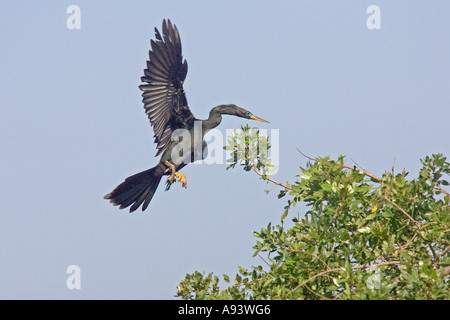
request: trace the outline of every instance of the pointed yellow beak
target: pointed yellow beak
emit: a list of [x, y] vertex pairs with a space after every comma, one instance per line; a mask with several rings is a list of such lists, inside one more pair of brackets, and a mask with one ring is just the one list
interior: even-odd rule
[[262, 122], [269, 123], [269, 122], [261, 118], [251, 115], [250, 118], [251, 119], [256, 120]]

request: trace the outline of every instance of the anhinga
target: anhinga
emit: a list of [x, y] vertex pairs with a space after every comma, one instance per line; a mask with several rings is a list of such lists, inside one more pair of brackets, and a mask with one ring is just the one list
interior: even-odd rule
[[[186, 180], [183, 174], [177, 172], [184, 166], [195, 159], [199, 159], [198, 154], [200, 148], [201, 160], [206, 156], [206, 144], [203, 139], [206, 132], [220, 124], [223, 114], [233, 115], [244, 118], [268, 122], [255, 116], [250, 112], [233, 104], [221, 105], [215, 107], [210, 111], [208, 120], [197, 120], [189, 109], [183, 87], [183, 83], [187, 73], [187, 61], [183, 61], [180, 37], [176, 26], [171, 24], [170, 20], [164, 20], [162, 26], [162, 34], [155, 28], [156, 41], [151, 40], [151, 48], [144, 75], [141, 80], [146, 83], [139, 86], [142, 91], [144, 107], [154, 131], [155, 142], [158, 150], [156, 156], [162, 154], [160, 161], [155, 167], [129, 177], [112, 191], [104, 197], [115, 205], [120, 205], [120, 210], [131, 205], [130, 212], [136, 211], [142, 203], [142, 211], [147, 208], [160, 182], [163, 175], [169, 175], [166, 191], [177, 178], [186, 188]], [[183, 142], [172, 138], [174, 131], [178, 129], [186, 129], [193, 137], [195, 121], [201, 121], [201, 147], [194, 142], [190, 146], [190, 154], [186, 155], [189, 159], [173, 159], [172, 152], [176, 145]]]

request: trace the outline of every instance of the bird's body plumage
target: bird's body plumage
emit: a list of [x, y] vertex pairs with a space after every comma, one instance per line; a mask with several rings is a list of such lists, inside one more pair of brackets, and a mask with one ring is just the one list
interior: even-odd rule
[[[222, 113], [265, 122], [267, 121], [254, 116], [248, 111], [233, 104], [216, 106], [210, 111], [209, 118], [205, 120], [196, 119], [189, 108], [183, 86], [187, 71], [187, 61], [183, 60], [180, 36], [176, 27], [169, 21], [164, 20], [162, 26], [162, 35], [155, 27], [155, 40], [151, 40], [151, 48], [147, 65], [141, 80], [146, 83], [139, 86], [142, 91], [142, 99], [145, 111], [153, 128], [154, 134], [154, 140], [157, 145], [157, 156], [161, 155], [160, 161], [155, 167], [129, 177], [104, 198], [116, 205], [120, 205], [120, 209], [130, 206], [130, 212], [134, 211], [142, 205], [142, 211], [147, 208], [160, 182], [163, 175], [169, 175], [171, 166], [174, 171], [178, 171], [188, 163], [206, 156], [206, 144], [203, 139], [206, 132], [219, 125], [222, 119]], [[172, 156], [172, 152], [179, 142], [173, 138], [177, 129], [186, 129], [191, 135], [191, 153], [185, 156], [182, 160], [177, 162]], [[201, 141], [196, 141], [193, 134], [195, 130], [195, 121], [201, 121]], [[172, 172], [167, 184], [167, 190], [173, 182], [173, 175], [178, 172]]]

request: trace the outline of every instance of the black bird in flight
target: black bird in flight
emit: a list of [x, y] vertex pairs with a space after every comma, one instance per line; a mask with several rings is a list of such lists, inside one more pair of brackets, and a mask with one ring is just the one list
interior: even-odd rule
[[[162, 154], [159, 162], [155, 167], [128, 177], [111, 192], [107, 194], [104, 198], [123, 209], [131, 205], [130, 212], [136, 211], [142, 204], [142, 212], [147, 208], [163, 176], [168, 175], [166, 191], [177, 178], [186, 188], [186, 177], [178, 171], [190, 162], [206, 157], [206, 144], [203, 138], [206, 132], [218, 126], [222, 119], [222, 114], [232, 115], [244, 118], [268, 122], [255, 116], [250, 112], [234, 104], [219, 105], [211, 109], [208, 119], [202, 120], [196, 119], [189, 109], [183, 87], [183, 83], [187, 73], [187, 63], [182, 57], [181, 40], [176, 26], [164, 19], [162, 26], [162, 34], [155, 28], [155, 40], [151, 40], [151, 48], [144, 75], [141, 79], [145, 84], [140, 85], [145, 111], [153, 128], [155, 141], [157, 145], [157, 156]], [[192, 139], [174, 139], [173, 134], [178, 129], [186, 129]], [[194, 129], [196, 121], [201, 124], [201, 138], [194, 139]], [[178, 150], [183, 141], [190, 152], [186, 152], [183, 157]]]

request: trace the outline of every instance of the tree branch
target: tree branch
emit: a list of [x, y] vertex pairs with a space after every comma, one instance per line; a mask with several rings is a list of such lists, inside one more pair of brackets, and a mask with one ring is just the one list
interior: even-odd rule
[[[330, 269], [326, 270], [314, 275], [298, 285], [289, 292], [286, 296], [286, 298], [293, 292], [295, 291], [302, 286], [320, 276], [322, 276], [332, 272], [336, 272], [341, 270], [341, 268], [332, 268], [334, 269]], [[389, 261], [391, 262], [386, 262], [369, 265], [367, 265], [355, 266], [351, 268], [352, 270], [359, 269], [365, 269], [371, 267], [375, 267], [387, 265], [393, 265], [393, 264], [397, 265], [402, 264], [398, 261]]]
[[435, 189], [436, 190], [438, 190], [450, 196], [450, 192], [447, 191], [442, 188], [440, 184], [439, 183]]
[[400, 250], [403, 251], [409, 246], [417, 235], [417, 231], [408, 242], [403, 246], [399, 246]]
[[277, 185], [284, 187], [285, 189], [292, 190], [290, 187], [276, 181], [270, 178], [264, 177], [264, 175], [259, 172], [257, 168], [256, 163], [253, 164], [253, 169], [255, 172], [257, 174], [262, 177], [263, 177], [263, 179], [271, 182]]
[[311, 160], [312, 161], [318, 161], [316, 159], [308, 156], [301, 151], [297, 148], [296, 148], [299, 153], [305, 157]]
[[[349, 166], [347, 165], [343, 165], [343, 167], [349, 169], [353, 170], [358, 171], [363, 174], [364, 174], [377, 181], [381, 181], [381, 178], [378, 177], [372, 174], [365, 170], [357, 163], [352, 158], [352, 160], [358, 168]], [[300, 150], [297, 147], [297, 151], [302, 155], [310, 160], [315, 162], [317, 160], [305, 154]]]
[[413, 222], [419, 227], [423, 226], [420, 223], [411, 217], [408, 213], [395, 203], [387, 198], [386, 196], [383, 196], [383, 200], [384, 199], [394, 206], [399, 210], [409, 219]]
[[381, 178], [378, 177], [360, 168], [356, 168], [355, 166], [352, 167], [347, 165], [343, 165], [343, 168], [345, 168], [357, 171], [379, 182], [381, 181]]

